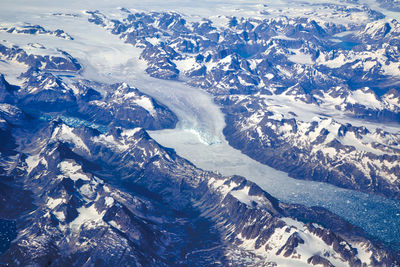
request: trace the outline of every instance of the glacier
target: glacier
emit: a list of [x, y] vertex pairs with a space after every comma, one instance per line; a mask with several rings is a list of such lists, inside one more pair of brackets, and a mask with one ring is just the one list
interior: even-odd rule
[[[6, 39], [21, 46], [27, 46], [29, 42], [44, 44], [48, 50], [60, 48], [74, 55], [84, 66], [82, 77], [103, 82], [126, 82], [137, 87], [143, 92], [150, 95], [169, 107], [180, 118], [176, 129], [150, 132], [151, 137], [164, 146], [174, 148], [179, 155], [191, 161], [200, 168], [219, 172], [225, 175], [239, 174], [254, 182], [280, 200], [292, 203], [324, 207], [366, 230], [370, 235], [400, 248], [400, 202], [377, 196], [339, 188], [325, 183], [295, 180], [289, 177], [287, 173], [276, 170], [253, 160], [230, 146], [224, 137], [222, 131], [225, 125], [223, 114], [210, 95], [202, 91], [179, 82], [161, 80], [149, 77], [144, 71], [146, 63], [139, 59], [140, 50], [124, 42], [100, 27], [88, 23], [84, 11], [96, 8], [108, 11], [107, 14], [118, 16], [119, 12], [113, 9], [117, 5], [129, 8], [149, 10], [169, 8], [190, 14], [209, 15], [209, 7], [215, 5], [220, 14], [236, 12], [238, 15], [247, 16], [253, 15], [260, 1], [214, 1], [196, 2], [195, 6], [192, 1], [176, 1], [165, 3], [161, 1], [122, 1], [87, 3], [73, 1], [66, 3], [39, 1], [33, 3], [25, 1], [6, 1], [1, 4], [5, 7], [0, 10], [0, 23], [10, 22], [19, 23], [29, 20], [30, 23], [37, 23], [51, 29], [61, 25], [65, 31], [73, 36], [74, 40], [55, 39], [48, 36], [18, 36], [0, 32], [0, 39]], [[53, 17], [54, 12], [65, 12], [77, 14], [78, 17]], [[11, 76], [15, 74], [0, 64], [1, 71]], [[384, 12], [389, 15], [398, 16], [398, 13]], [[394, 131], [399, 131], [400, 127], [393, 125]], [[20, 5], [25, 7], [21, 12]], [[72, 121], [71, 123], [85, 124]]]

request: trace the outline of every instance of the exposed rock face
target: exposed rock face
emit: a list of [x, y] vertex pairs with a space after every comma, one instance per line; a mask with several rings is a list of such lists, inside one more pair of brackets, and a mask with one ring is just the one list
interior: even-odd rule
[[[266, 110], [260, 108], [265, 105], [263, 101], [266, 97], [242, 100], [240, 104], [246, 106], [247, 114], [242, 110], [237, 111], [233, 109], [225, 111], [229, 114], [226, 118], [228, 126], [223, 130], [231, 145], [243, 151], [250, 156], [261, 162], [278, 169], [287, 171], [290, 175], [296, 178], [309, 179], [331, 183], [342, 187], [380, 194], [394, 198], [399, 198], [399, 171], [398, 166], [399, 158], [399, 135], [378, 129], [371, 133], [364, 127], [357, 127], [350, 124], [343, 124], [330, 118], [316, 117], [310, 122], [301, 122], [294, 116], [286, 120], [281, 114]], [[232, 97], [233, 101], [240, 98]]]
[[4, 31], [8, 33], [17, 34], [25, 34], [38, 35], [36, 34], [45, 35], [51, 35], [60, 38], [68, 40], [73, 40], [74, 38], [72, 37], [67, 33], [60, 29], [58, 29], [54, 31], [47, 30], [41, 26], [39, 25], [28, 25], [30, 24], [26, 25], [13, 27], [6, 28], [8, 27], [0, 28], [0, 31]]
[[153, 130], [167, 128], [173, 128], [177, 121], [176, 117], [168, 108], [152, 98], [142, 93], [138, 90], [130, 87], [126, 84], [112, 84], [109, 89], [109, 93], [103, 98], [92, 100], [80, 105], [78, 113], [82, 114], [84, 117], [94, 121], [99, 124], [120, 126], [126, 128], [131, 128], [136, 126], [140, 126], [144, 128]]
[[[212, 19], [199, 22], [187, 22], [183, 16], [173, 13], [134, 13], [124, 10], [124, 20], [110, 20], [100, 12], [88, 12], [90, 21], [106, 28], [127, 42], [143, 49], [141, 56], [148, 64], [147, 72], [151, 75], [163, 79], [180, 79], [192, 85], [201, 87], [214, 95], [226, 114], [226, 128], [224, 132], [230, 144], [257, 160], [278, 169], [288, 171], [292, 177], [328, 182], [339, 186], [383, 195], [392, 198], [399, 198], [399, 138], [397, 133], [384, 131], [374, 125], [364, 128], [347, 123], [354, 120], [358, 126], [368, 122], [397, 124], [400, 120], [400, 102], [396, 79], [400, 78], [399, 51], [398, 47], [399, 23], [395, 20], [381, 20], [362, 25], [335, 24], [311, 19], [282, 17], [265, 19], [226, 17], [226, 25], [214, 26]], [[333, 4], [336, 14], [350, 11]], [[339, 41], [336, 34], [348, 31], [353, 30]], [[364, 6], [359, 12], [365, 12], [373, 16]], [[339, 130], [347, 132], [340, 136]], [[332, 120], [329, 124], [325, 118]]]
[[[18, 103], [19, 107], [25, 112], [35, 117], [45, 115], [51, 117], [55, 114], [74, 118], [75, 122], [83, 119], [106, 127], [111, 126], [120, 126], [128, 128], [139, 126], [150, 130], [169, 128], [173, 128], [177, 122], [177, 118], [168, 108], [151, 97], [144, 94], [124, 83], [110, 85], [78, 79], [66, 82], [56, 71], [68, 72], [77, 75], [81, 67], [77, 60], [65, 52], [60, 52], [62, 57], [29, 55], [22, 49], [2, 46], [1, 55], [7, 60], [16, 60], [29, 66], [28, 70], [21, 74], [19, 78], [22, 82], [21, 87], [12, 86], [5, 80], [3, 74], [0, 78], [0, 99], [5, 103], [14, 104]], [[104, 96], [98, 91], [108, 91]]]
[[[123, 84], [111, 85], [107, 95], [103, 96], [89, 86], [94, 84], [75, 84], [74, 90], [79, 89], [80, 94], [67, 89], [70, 85], [54, 82], [54, 89], [44, 89], [37, 83], [25, 83], [21, 89], [11, 87], [4, 81], [4, 87], [16, 101], [16, 105], [0, 104], [0, 114], [3, 119], [3, 133], [9, 145], [1, 147], [0, 162], [3, 194], [0, 203], [2, 217], [12, 221], [1, 221], [0, 225], [8, 225], [8, 231], [0, 231], [0, 238], [7, 244], [18, 235], [1, 257], [0, 262], [5, 265], [37, 265], [66, 266], [97, 265], [101, 266], [121, 264], [128, 266], [147, 265], [167, 266], [176, 265], [210, 265], [218, 262], [223, 265], [244, 265], [247, 260], [257, 265], [274, 265], [284, 259], [292, 262], [358, 265], [362, 263], [380, 265], [395, 264], [396, 256], [381, 244], [369, 241], [364, 232], [323, 208], [309, 208], [281, 203], [255, 184], [240, 176], [224, 177], [215, 173], [203, 171], [176, 155], [174, 151], [160, 146], [141, 128], [110, 128], [104, 132], [75, 124], [66, 125], [62, 119], [46, 122], [27, 115], [17, 106], [26, 107], [26, 102], [19, 101], [22, 93], [28, 95], [36, 90], [53, 90], [74, 94], [76, 101], [100, 101], [107, 99], [104, 109], [117, 108], [120, 102], [143, 101], [147, 104], [151, 103], [156, 112], [159, 104], [135, 89]], [[48, 79], [58, 80], [55, 76], [42, 75]], [[46, 110], [37, 109], [38, 113], [46, 114]], [[16, 221], [16, 230], [11, 224]], [[32, 75], [31, 79], [42, 79]], [[99, 122], [94, 115], [92, 121]]]
[[[235, 17], [226, 18], [236, 22], [217, 28], [211, 20], [189, 23], [181, 16], [175, 13], [137, 13], [125, 12], [127, 17], [123, 21], [111, 20], [101, 13], [88, 11], [90, 21], [106, 28], [123, 39], [143, 49], [141, 57], [148, 62], [148, 73], [153, 76], [165, 79], [175, 79], [179, 76], [191, 84], [203, 87], [214, 94], [224, 94], [228, 93], [247, 94], [266, 89], [275, 91], [279, 88], [286, 90], [294, 86], [300, 86], [307, 97], [311, 97], [323, 87], [324, 91], [339, 86], [349, 86], [353, 90], [368, 86], [375, 88], [382, 88], [379, 95], [391, 89], [382, 84], [393, 78], [384, 64], [398, 68], [396, 61], [398, 54], [395, 46], [386, 46], [379, 33], [389, 40], [395, 40], [398, 33], [398, 22], [394, 20], [389, 22], [376, 22], [357, 28], [358, 32], [345, 38], [351, 41], [373, 40], [373, 46], [369, 49], [360, 46], [359, 50], [348, 50], [342, 47], [337, 48], [331, 40], [333, 35], [347, 30], [348, 25], [319, 22], [306, 18], [239, 19]], [[386, 63], [380, 60], [385, 57]]]
[[334, 265], [326, 259], [318, 255], [315, 255], [311, 257], [307, 260], [307, 263], [314, 265], [322, 265], [324, 267], [333, 267]]
[[[1, 258], [5, 264], [30, 264], [59, 266], [93, 264], [102, 266], [119, 263], [127, 266], [146, 265], [168, 266], [182, 264], [240, 263], [244, 257], [267, 260], [271, 264], [284, 257], [293, 261], [319, 263], [339, 262], [353, 266], [361, 264], [357, 248], [363, 245], [365, 252], [371, 255], [367, 263], [375, 262], [382, 265], [394, 263], [395, 259], [391, 254], [365, 238], [363, 232], [323, 209], [315, 210], [281, 203], [256, 185], [241, 177], [223, 177], [214, 173], [200, 170], [171, 151], [166, 150], [149, 137], [145, 131], [139, 128], [128, 130], [117, 129], [107, 134], [102, 134], [90, 128], [72, 128], [58, 121], [36, 127], [30, 138], [31, 142], [25, 145], [24, 152], [30, 155], [25, 159], [19, 157], [8, 163], [21, 170], [12, 177], [24, 185], [25, 190], [31, 191], [36, 206], [30, 213], [18, 218], [19, 236]], [[314, 218], [315, 212], [319, 213], [318, 224], [301, 222], [295, 219]], [[336, 221], [333, 231], [320, 225], [329, 225], [333, 217]], [[326, 259], [317, 257], [314, 250], [326, 255]], [[313, 246], [313, 242], [320, 242], [318, 246]], [[23, 133], [17, 130], [16, 136]], [[307, 250], [310, 245], [314, 251]]]
[[[328, 266], [399, 266], [398, 255], [379, 242], [370, 240], [364, 232], [326, 209], [282, 203], [253, 183], [240, 176], [226, 177], [199, 169], [170, 149], [161, 146], [148, 135], [145, 129], [161, 129], [174, 127], [178, 119], [169, 109], [151, 97], [124, 83], [108, 84], [80, 79], [81, 64], [74, 58], [60, 49], [57, 56], [31, 54], [18, 47], [0, 45], [0, 61], [21, 63], [29, 69], [20, 76], [21, 86], [12, 86], [0, 75], [0, 218], [0, 239], [1, 265], [12, 266], [244, 266], [270, 266], [308, 264]], [[379, 128], [373, 130], [332, 119], [335, 114], [395, 122], [399, 119], [400, 104], [398, 90], [389, 86], [397, 78], [399, 63], [396, 45], [397, 27], [395, 21], [363, 27], [327, 23], [303, 18], [249, 19], [230, 17], [226, 26], [216, 28], [211, 20], [189, 23], [180, 15], [175, 13], [135, 13], [122, 9], [126, 16], [124, 20], [109, 19], [99, 12], [87, 12], [90, 21], [103, 27], [143, 50], [141, 57], [148, 63], [147, 74], [164, 79], [180, 79], [213, 93], [227, 115], [225, 133], [231, 144], [260, 161], [286, 171], [298, 178], [320, 180], [342, 186], [399, 198], [399, 135]], [[69, 35], [61, 30], [51, 31], [36, 25], [3, 29], [14, 34], [48, 34], [67, 39]], [[353, 41], [369, 40], [371, 47], [355, 44], [354, 49], [339, 48], [331, 39], [337, 34], [349, 30], [358, 31], [349, 37]], [[371, 17], [381, 16], [367, 9], [353, 10], [334, 5], [338, 12], [368, 12]], [[321, 115], [308, 120], [309, 113]], [[385, 45], [386, 40], [395, 46]]]
[[15, 97], [13, 96], [14, 90], [15, 92], [18, 88], [18, 87], [10, 85], [5, 79], [4, 75], [2, 74], [0, 74], [0, 103], [14, 104], [16, 101]]
[[78, 62], [65, 51], [59, 50], [59, 56], [45, 55], [46, 56], [29, 54], [22, 49], [16, 46], [10, 47], [0, 44], [0, 58], [4, 60], [15, 61], [25, 64], [33, 69], [37, 69], [49, 71], [73, 71], [71, 72], [80, 71], [81, 67]]
[[400, 10], [399, 6], [398, 5], [398, 1], [396, 0], [380, 0], [378, 1], [383, 8], [397, 12], [399, 12]]

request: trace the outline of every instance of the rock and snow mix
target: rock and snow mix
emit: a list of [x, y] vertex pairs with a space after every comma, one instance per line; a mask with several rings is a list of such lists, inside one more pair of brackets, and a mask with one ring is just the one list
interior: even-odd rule
[[[394, 261], [390, 255], [363, 237], [363, 233], [335, 215], [323, 210], [324, 215], [314, 223], [302, 223], [292, 213], [294, 209], [297, 216], [314, 216], [314, 211], [301, 206], [294, 206], [281, 203], [256, 185], [239, 176], [225, 177], [198, 169], [185, 160], [159, 146], [141, 129], [102, 134], [83, 128], [71, 129], [61, 122], [53, 121], [45, 128], [33, 134], [28, 150], [31, 156], [26, 159], [27, 176], [24, 183], [37, 195], [38, 208], [29, 214], [27, 219], [35, 223], [26, 225], [11, 250], [27, 249], [30, 253], [30, 259], [6, 253], [6, 258], [12, 262], [21, 261], [26, 263], [38, 261], [42, 257], [53, 259], [58, 256], [56, 262], [75, 264], [86, 262], [93, 263], [99, 259], [111, 263], [118, 261], [128, 263], [134, 259], [145, 265], [152, 261], [162, 265], [168, 265], [180, 260], [175, 245], [190, 241], [180, 240], [186, 235], [178, 230], [191, 224], [192, 216], [172, 219], [169, 211], [194, 209], [200, 212], [202, 220], [209, 220], [225, 239], [222, 243], [206, 244], [186, 251], [185, 261], [190, 261], [189, 255], [201, 254], [204, 258], [193, 258], [194, 262], [217, 261], [216, 254], [223, 252], [224, 260], [239, 264], [244, 258], [261, 260], [268, 263], [305, 265], [322, 262], [342, 266]], [[153, 195], [158, 194], [165, 200], [149, 200], [147, 194], [125, 192], [119, 186], [126, 183], [150, 189]], [[338, 221], [333, 229], [349, 228], [348, 232], [335, 232], [318, 224], [328, 224], [331, 219]], [[49, 246], [74, 252], [52, 253], [42, 249]], [[147, 254], [152, 247], [168, 253], [168, 259], [159, 254]], [[112, 247], [97, 255], [100, 244]], [[152, 255], [150, 259], [139, 258], [137, 253]], [[47, 225], [45, 229], [38, 232], [37, 225]], [[82, 146], [89, 148], [92, 153], [82, 150]], [[118, 154], [113, 153], [118, 146]], [[222, 244], [224, 248], [218, 251]]]
[[[0, 260], [13, 265], [45, 264], [64, 265], [208, 265], [217, 263], [235, 265], [257, 264], [264, 265], [323, 265], [328, 266], [397, 265], [392, 253], [380, 244], [369, 241], [364, 232], [326, 210], [282, 203], [254, 184], [239, 176], [226, 177], [200, 170], [174, 152], [159, 145], [142, 129], [162, 129], [174, 127], [178, 118], [163, 104], [125, 83], [115, 83], [110, 74], [100, 82], [87, 80], [93, 70], [56, 46], [62, 42], [74, 45], [75, 39], [62, 30], [31, 24], [1, 25], [0, 34], [21, 43], [24, 38], [33, 38], [29, 43], [17, 46], [3, 40], [0, 44], [0, 69], [20, 86], [11, 86], [1, 75], [0, 94], [1, 154], [0, 172], [19, 179], [24, 189], [32, 192], [36, 207], [22, 216], [19, 236]], [[156, 78], [178, 80], [203, 88], [213, 94], [227, 116], [224, 133], [231, 144], [257, 160], [288, 172], [296, 178], [313, 179], [399, 199], [400, 138], [397, 125], [382, 127], [381, 120], [399, 123], [400, 97], [397, 86], [400, 75], [398, 40], [400, 29], [397, 20], [381, 20], [382, 14], [353, 2], [351, 8], [337, 4], [306, 6], [302, 9], [309, 17], [299, 16], [299, 10], [256, 5], [260, 12], [255, 17], [213, 16], [203, 19], [187, 17], [175, 12], [139, 12], [122, 8], [110, 12], [54, 13], [45, 15], [70, 20], [99, 25], [139, 49], [148, 74]], [[98, 65], [95, 72], [106, 63], [128, 65], [130, 60], [116, 59], [112, 53], [98, 57], [107, 62]], [[49, 41], [50, 48], [38, 40]], [[24, 123], [29, 129], [24, 131], [20, 126]]]

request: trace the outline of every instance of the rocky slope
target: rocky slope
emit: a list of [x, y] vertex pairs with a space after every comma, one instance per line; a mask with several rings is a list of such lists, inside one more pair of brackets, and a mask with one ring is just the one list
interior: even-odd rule
[[[247, 18], [219, 17], [218, 21], [224, 20], [223, 24], [214, 22], [213, 18], [187, 22], [184, 16], [176, 13], [138, 13], [122, 10], [120, 20], [110, 19], [99, 11], [87, 12], [90, 22], [100, 25], [126, 41], [142, 49], [141, 57], [147, 62], [147, 72], [152, 76], [164, 79], [177, 79], [203, 88], [216, 96], [226, 115], [227, 127], [224, 132], [230, 144], [257, 160], [279, 169], [288, 170], [293, 177], [329, 182], [340, 186], [384, 195], [391, 198], [399, 199], [399, 147], [397, 130], [400, 117], [400, 101], [398, 87], [400, 72], [398, 44], [399, 24], [396, 20], [385, 20], [380, 16], [369, 19], [370, 23], [336, 23], [299, 17]], [[394, 129], [386, 129], [384, 122], [393, 124]], [[337, 7], [337, 12], [346, 12]]]
[[[2, 103], [0, 107], [2, 144], [0, 153], [1, 181], [2, 186], [0, 239], [5, 243], [0, 261], [3, 265], [62, 266], [102, 266], [122, 264], [128, 266], [168, 266], [185, 265], [198, 266], [219, 265], [248, 266], [249, 262], [255, 266], [287, 264], [320, 264], [340, 266], [383, 265], [396, 264], [397, 255], [381, 243], [370, 240], [364, 232], [324, 209], [281, 203], [256, 185], [239, 176], [225, 177], [215, 173], [203, 171], [176, 155], [175, 151], [159, 146], [140, 126], [150, 128], [167, 127], [175, 123], [176, 118], [166, 107], [127, 84], [108, 85], [76, 78], [73, 82], [49, 71], [31, 68], [20, 76], [21, 86], [10, 85], [2, 75], [0, 93]], [[155, 121], [148, 121], [150, 115]]]
[[8, 27], [4, 27], [0, 28], [0, 31], [4, 31], [8, 33], [17, 34], [33, 34], [31, 35], [40, 34], [54, 36], [60, 38], [68, 40], [73, 40], [73, 37], [72, 37], [67, 33], [60, 29], [54, 30], [56, 31], [47, 30], [39, 25], [35, 25], [25, 24], [27, 25]]
[[249, 260], [258, 266], [283, 262], [294, 264], [329, 264], [337, 266], [386, 265], [395, 264], [394, 255], [380, 244], [369, 241], [361, 230], [323, 209], [291, 205], [281, 203], [254, 184], [241, 177], [223, 177], [217, 174], [200, 170], [171, 151], [160, 146], [140, 128], [125, 130], [118, 128], [106, 134], [85, 127], [71, 128], [58, 120], [36, 126], [32, 134], [27, 133], [27, 129], [14, 129], [15, 137], [28, 134], [31, 141], [20, 145], [19, 156], [7, 162], [10, 184], [21, 183], [24, 190], [31, 193], [32, 203], [29, 213], [23, 210], [14, 215], [17, 220], [18, 237], [1, 257], [3, 264], [15, 265], [86, 266], [96, 265], [101, 266], [120, 264], [129, 266], [214, 265], [225, 265], [244, 266]]
[[154, 99], [123, 83], [110, 85], [86, 80], [80, 77], [79, 73], [81, 66], [72, 56], [63, 51], [59, 51], [60, 56], [47, 56], [29, 54], [21, 48], [15, 47], [9, 48], [0, 44], [0, 54], [5, 62], [11, 63], [16, 61], [27, 66], [27, 70], [17, 78], [22, 85], [11, 88], [1, 75], [2, 82], [0, 86], [5, 87], [2, 91], [2, 98], [7, 103], [17, 103], [24, 111], [32, 116], [43, 116], [50, 118], [57, 116], [71, 117], [71, 120], [78, 122], [82, 120], [101, 125], [105, 127], [112, 125], [130, 128], [135, 126], [139, 126], [149, 129], [173, 128], [177, 121], [176, 116], [166, 107]]
[[[398, 254], [341, 218], [322, 208], [282, 203], [253, 183], [240, 176], [226, 177], [199, 169], [170, 149], [161, 146], [148, 135], [146, 130], [172, 128], [178, 119], [165, 105], [125, 83], [107, 84], [82, 78], [83, 66], [71, 55], [62, 50], [52, 51], [35, 43], [21, 48], [2, 40], [0, 47], [0, 63], [9, 66], [21, 66], [25, 69], [17, 79], [18, 86], [9, 84], [2, 74], [0, 78], [0, 241], [0, 265], [11, 266], [277, 266], [283, 265], [302, 266], [314, 265], [333, 266], [399, 266]], [[213, 93], [227, 115], [225, 133], [231, 144], [260, 161], [290, 172], [294, 177], [325, 181], [345, 187], [398, 197], [398, 133], [377, 129], [370, 129], [346, 123], [344, 119], [368, 118], [376, 124], [379, 119], [397, 123], [400, 104], [397, 89], [392, 86], [398, 74], [397, 50], [383, 42], [396, 42], [396, 21], [365, 26], [329, 23], [301, 18], [246, 19], [224, 16], [225, 23], [222, 27], [213, 25], [211, 20], [188, 22], [178, 13], [136, 13], [121, 8], [125, 19], [111, 19], [99, 12], [87, 12], [90, 21], [103, 27], [143, 50], [141, 57], [148, 63], [147, 72], [152, 76], [164, 79], [180, 79]], [[11, 34], [30, 34], [64, 38], [40, 26], [11, 26], [4, 30]], [[371, 47], [356, 45], [349, 51], [330, 39], [349, 30], [357, 31], [345, 40], [372, 42]], [[366, 8], [352, 10], [376, 19], [380, 15]], [[349, 10], [341, 11], [340, 6], [330, 6], [342, 15]], [[331, 119], [336, 113], [340, 119]]]
[[[400, 137], [398, 133], [391, 133], [378, 128], [370, 131], [364, 126], [355, 126], [349, 123], [341, 123], [332, 118], [321, 116], [312, 117], [309, 121], [303, 121], [292, 111], [284, 111], [280, 110], [279, 102], [272, 105], [264, 104], [270, 96], [266, 95], [260, 95], [250, 98], [243, 98], [236, 96], [220, 98], [222, 104], [229, 103], [225, 111], [228, 114], [226, 118], [227, 125], [223, 133], [229, 137], [230, 144], [240, 149], [250, 156], [261, 162], [288, 172], [292, 177], [327, 182], [346, 188], [351, 188], [366, 192], [372, 192], [399, 199], [399, 194], [399, 145]], [[240, 105], [240, 110], [233, 108]], [[232, 106], [229, 102], [233, 102]]]

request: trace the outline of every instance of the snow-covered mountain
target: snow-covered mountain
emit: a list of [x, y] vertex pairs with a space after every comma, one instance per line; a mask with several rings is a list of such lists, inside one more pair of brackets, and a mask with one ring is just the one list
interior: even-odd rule
[[[395, 257], [379, 244], [369, 241], [363, 231], [324, 209], [299, 206], [281, 203], [254, 184], [241, 177], [223, 177], [217, 174], [200, 170], [171, 151], [159, 145], [141, 128], [126, 130], [119, 128], [103, 134], [93, 129], [84, 127], [72, 128], [59, 120], [39, 124], [29, 134], [26, 129], [16, 128], [15, 137], [28, 135], [30, 141], [22, 145], [24, 149], [13, 157], [2, 156], [3, 168], [8, 179], [7, 185], [15, 187], [18, 183], [25, 191], [33, 192], [16, 204], [17, 211], [7, 217], [18, 217], [18, 237], [1, 257], [3, 264], [26, 265], [79, 266], [121, 264], [129, 266], [148, 265], [162, 266], [181, 265], [207, 265], [215, 263], [234, 265], [244, 265], [249, 262], [256, 266], [280, 263], [300, 265], [309, 263], [342, 266], [356, 266], [376, 264], [385, 265], [394, 263]], [[29, 203], [31, 198], [32, 204], [25, 212], [25, 201]], [[5, 195], [7, 201], [13, 201], [13, 196]]]
[[73, 40], [73, 36], [72, 38], [68, 33], [66, 33], [62, 30], [58, 29], [54, 31], [44, 29], [44, 28], [39, 25], [31, 25], [27, 25], [8, 27], [4, 27], [0, 28], [0, 31], [4, 31], [8, 33], [17, 34], [33, 34], [31, 35], [39, 34], [52, 35], [61, 38], [69, 40]]
[[[231, 145], [261, 162], [282, 170], [288, 170], [293, 177], [323, 181], [344, 187], [380, 194], [399, 199], [399, 150], [397, 133], [390, 133], [376, 127], [365, 129], [352, 126], [351, 120], [399, 123], [399, 107], [398, 80], [400, 76], [399, 53], [397, 46], [398, 22], [394, 19], [387, 21], [380, 20], [364, 25], [347, 25], [302, 18], [279, 18], [263, 19], [225, 17], [226, 24], [214, 26], [212, 20], [206, 19], [199, 22], [187, 22], [182, 15], [175, 13], [133, 13], [124, 9], [121, 20], [110, 19], [100, 12], [89, 12], [89, 21], [104, 27], [127, 42], [143, 49], [141, 56], [147, 63], [147, 72], [152, 76], [163, 79], [178, 79], [203, 88], [217, 97], [227, 117], [227, 127], [224, 132]], [[307, 106], [307, 117], [303, 117], [296, 109], [290, 106]], [[339, 129], [353, 129], [340, 137]], [[288, 108], [274, 108], [281, 104]], [[273, 116], [273, 123], [268, 119]], [[310, 134], [316, 130], [315, 136]]]
[[[348, 122], [341, 122], [326, 116], [315, 116], [304, 121], [296, 111], [284, 108], [278, 99], [268, 95], [259, 95], [254, 97], [231, 96], [227, 98], [221, 98], [222, 103], [233, 102], [232, 106], [242, 106], [241, 110], [232, 108], [226, 110], [227, 115], [227, 126], [224, 131], [233, 146], [239, 148], [247, 154], [264, 163], [279, 169], [287, 171], [294, 177], [327, 182], [346, 188], [352, 188], [363, 191], [386, 195], [395, 198], [399, 197], [399, 143], [400, 137], [398, 133], [391, 133], [378, 128], [371, 131], [364, 126], [355, 126]], [[289, 99], [297, 96], [290, 95], [285, 97]]]
[[[223, 175], [216, 171], [202, 170], [170, 148], [165, 147], [152, 138], [154, 133], [189, 132], [199, 138], [200, 147], [191, 139], [185, 143], [187, 151], [202, 154], [203, 148], [227, 143], [255, 160], [287, 173], [294, 178], [323, 182], [316, 192], [324, 199], [323, 190], [340, 190], [332, 185], [387, 197], [360, 203], [367, 210], [368, 203], [397, 206], [400, 195], [400, 104], [399, 21], [356, 1], [342, 1], [338, 3], [292, 4], [231, 3], [237, 8], [227, 9], [225, 3], [216, 3], [215, 10], [222, 13], [204, 16], [204, 5], [199, 3], [198, 13], [189, 16], [177, 11], [140, 11], [132, 8], [132, 3], [124, 2], [126, 9], [99, 0], [98, 7], [74, 1], [68, 7], [50, 8], [40, 13], [40, 7], [28, 8], [20, 14], [13, 3], [6, 1], [5, 8], [19, 14], [17, 22], [2, 10], [0, 21], [0, 265], [11, 266], [380, 266], [399, 266], [399, 229], [393, 229], [393, 237], [385, 238], [382, 229], [362, 225], [350, 214], [335, 215], [328, 205], [302, 205], [279, 200], [270, 194], [268, 183], [258, 184], [238, 175]], [[224, 112], [225, 127], [205, 122], [220, 120], [211, 117], [204, 107]], [[373, 225], [396, 225], [398, 213]], [[208, 94], [190, 92], [203, 90], [209, 93], [217, 106], [208, 103]], [[302, 194], [300, 187], [287, 194]], [[382, 216], [367, 214], [377, 222]], [[209, 154], [208, 162], [220, 156]], [[354, 214], [349, 201], [346, 211]], [[175, 94], [173, 86], [179, 87], [181, 94]], [[231, 158], [227, 157], [218, 162], [230, 162]], [[178, 133], [171, 138], [183, 138]]]
[[29, 68], [18, 77], [21, 84], [12, 89], [2, 75], [3, 98], [4, 102], [12, 104], [18, 103], [24, 110], [32, 115], [46, 115], [52, 117], [61, 115], [89, 121], [103, 126], [114, 125], [130, 128], [140, 126], [149, 129], [173, 128], [177, 120], [176, 116], [163, 105], [154, 99], [129, 86], [125, 83], [108, 85], [83, 79], [75, 80], [68, 80], [68, 76], [78, 74], [81, 69], [80, 64], [66, 52], [60, 50], [61, 56], [44, 56], [26, 53], [23, 49], [15, 47], [9, 48], [3, 45], [2, 57], [9, 62], [16, 61], [24, 64]]

